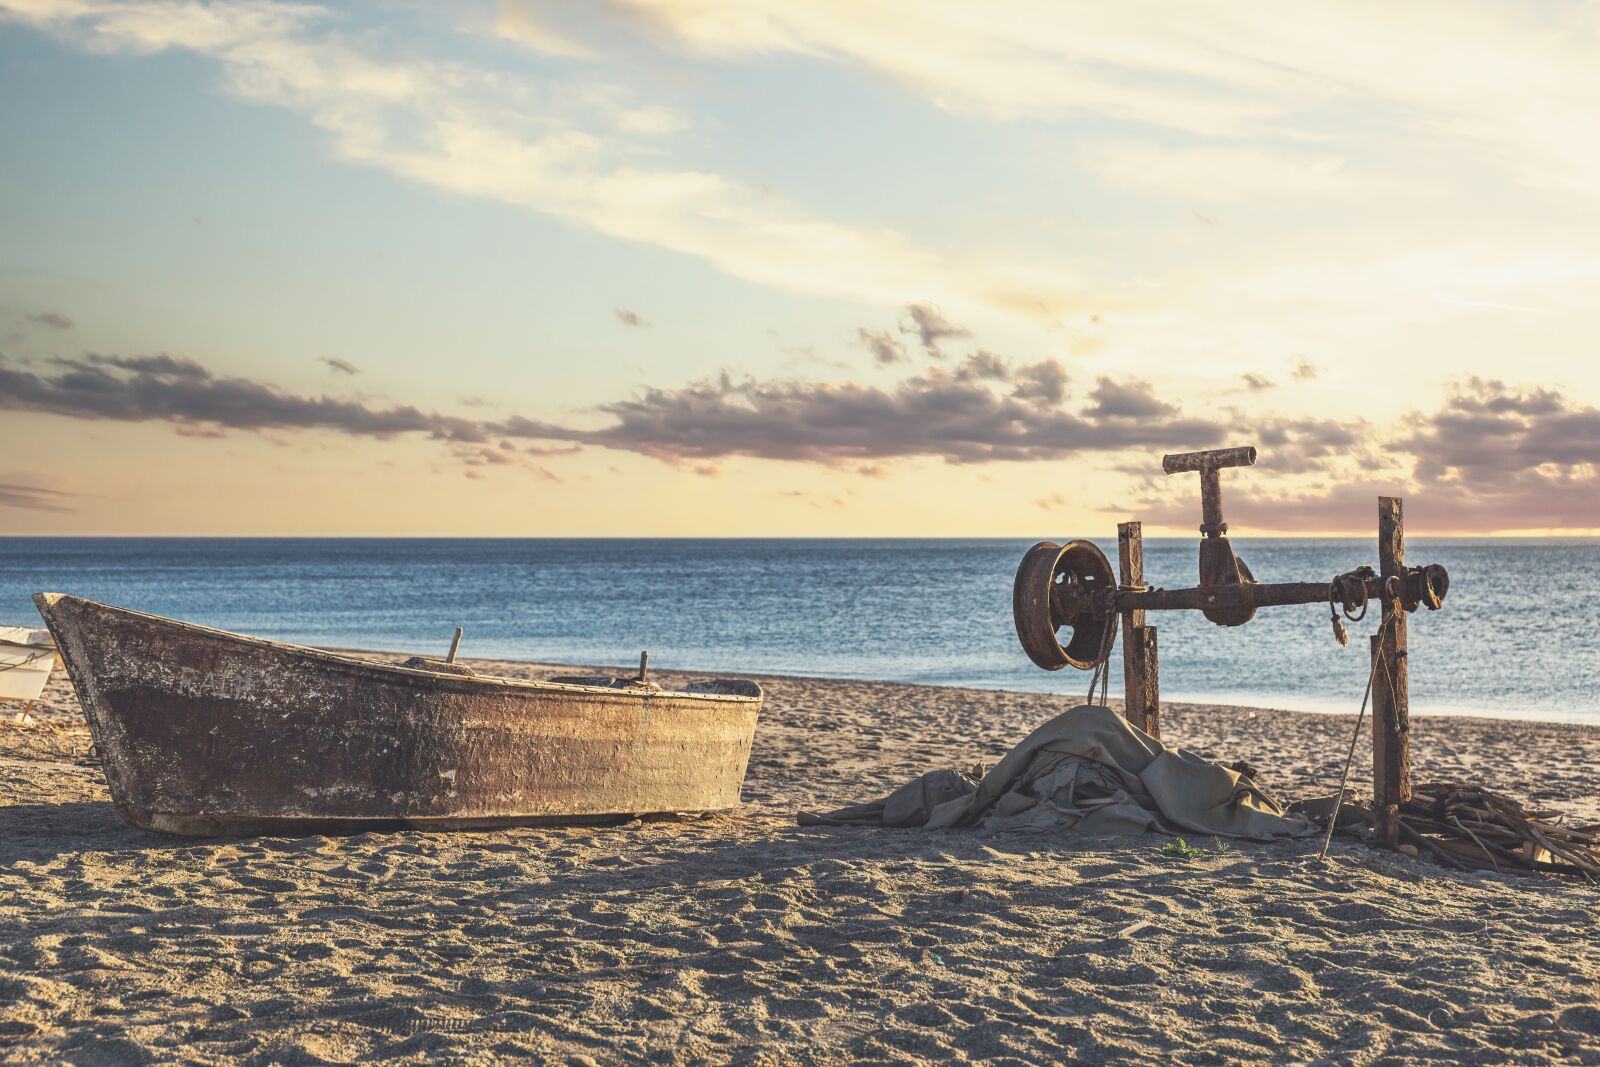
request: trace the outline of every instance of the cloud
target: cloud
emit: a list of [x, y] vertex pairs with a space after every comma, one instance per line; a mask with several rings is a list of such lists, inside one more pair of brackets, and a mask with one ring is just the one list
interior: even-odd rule
[[349, 376], [353, 376], [360, 373], [360, 368], [348, 361], [338, 357], [321, 357], [320, 361], [328, 367], [331, 372]]
[[1089, 412], [1092, 417], [1105, 420], [1163, 419], [1173, 415], [1176, 410], [1173, 406], [1157, 398], [1150, 383], [1140, 380], [1119, 381], [1103, 376], [1098, 378], [1090, 396], [1095, 401]]
[[[42, 374], [10, 366], [0, 356], [0, 410], [26, 411], [87, 420], [167, 423], [182, 437], [221, 438], [229, 431], [321, 431], [384, 441], [412, 433], [447, 443], [451, 458], [467, 469], [512, 465], [546, 480], [561, 481], [558, 475], [528, 458], [572, 454], [583, 447], [577, 443], [539, 444], [561, 435], [543, 424], [518, 416], [485, 421], [425, 411], [409, 405], [378, 407], [355, 400], [297, 395], [253, 379], [216, 375], [196, 361], [168, 356], [127, 357], [92, 354], [78, 359], [54, 359], [52, 373]], [[34, 507], [47, 508], [49, 498], [34, 496]], [[26, 506], [19, 498], [0, 501], [15, 506]]]
[[[1377, 33], [1372, 10], [1359, 4], [1266, 8], [1246, 0], [1131, 8], [1026, 0], [996, 0], [977, 14], [965, 0], [927, 0], [911, 19], [874, 4], [798, 4], [785, 0], [613, 0], [613, 8], [642, 13], [663, 41], [707, 55], [742, 58], [786, 54], [855, 65], [883, 73], [948, 111], [1030, 122], [1073, 115], [1091, 115], [1202, 137], [1278, 142], [1288, 147], [1283, 159], [1263, 159], [1253, 145], [1190, 161], [1191, 172], [1202, 163], [1226, 181], [1258, 182], [1251, 169], [1260, 165], [1267, 177], [1329, 192], [1348, 179], [1334, 157], [1305, 155], [1304, 143], [1341, 123], [1434, 146], [1453, 145], [1492, 165], [1509, 168], [1531, 184], [1590, 191], [1600, 187], [1600, 151], [1571, 131], [1588, 127], [1600, 88], [1600, 68], [1592, 60], [1593, 27], [1586, 8], [1479, 5], [1468, 10], [1444, 0], [1423, 0], [1386, 14]], [[1140, 180], [1161, 182], [1160, 168], [1120, 168]]]
[[536, 12], [530, 3], [508, 2], [499, 4], [498, 17], [494, 25], [494, 31], [497, 36], [514, 41], [548, 55], [570, 58], [592, 58], [595, 52], [580, 43], [571, 35], [558, 28], [545, 12]]
[[635, 312], [626, 308], [618, 307], [613, 310], [617, 320], [623, 324], [632, 327], [646, 328], [651, 325]]
[[170, 422], [193, 432], [209, 428], [249, 430], [326, 430], [353, 435], [383, 438], [414, 432], [449, 441], [482, 441], [489, 433], [484, 424], [457, 417], [428, 413], [411, 406], [373, 407], [357, 401], [296, 395], [248, 378], [218, 376], [194, 361], [163, 355], [141, 357], [96, 355], [52, 361], [56, 371], [47, 375], [15, 368], [0, 360], [0, 410], [31, 411], [81, 419]]
[[1521, 304], [1493, 301], [1466, 299], [1435, 293], [1433, 297], [1438, 302], [1449, 305], [1494, 311], [1506, 311], [1524, 313], [1545, 313], [1548, 309]]
[[[1558, 391], [1540, 387], [1511, 387], [1499, 381], [1471, 378], [1455, 387], [1437, 410], [1411, 413], [1400, 430], [1380, 434], [1364, 423], [1349, 425], [1330, 420], [1275, 420], [1259, 429], [1263, 472], [1324, 474], [1312, 487], [1265, 491], [1237, 478], [1225, 491], [1225, 515], [1236, 527], [1281, 532], [1367, 532], [1373, 528], [1376, 495], [1404, 496], [1408, 526], [1414, 531], [1444, 533], [1600, 529], [1600, 409], [1571, 401]], [[1194, 506], [1156, 493], [1139, 502], [1140, 511], [1153, 522], [1179, 526], [1195, 519]], [[1340, 460], [1369, 445], [1399, 461], [1394, 474], [1365, 474]]]
[[904, 344], [886, 330], [879, 330], [863, 327], [858, 330], [858, 337], [871, 353], [875, 361], [880, 365], [889, 365], [907, 360]]
[[1363, 420], [1268, 417], [1240, 417], [1234, 420], [1265, 451], [1260, 467], [1265, 473], [1298, 474], [1331, 470], [1339, 460], [1353, 455], [1372, 439], [1371, 427]]
[[1320, 377], [1323, 369], [1309, 359], [1301, 358], [1292, 372], [1292, 376], [1298, 380], [1314, 380]]
[[[1090, 171], [1117, 188], [1140, 187], [1190, 199], [1235, 201], [1272, 193], [1308, 194], [1347, 197], [1404, 191], [1395, 183], [1369, 175], [1352, 175], [1344, 157], [1289, 148], [1271, 149], [1219, 146], [1175, 148], [1151, 142], [1120, 140], [1091, 145], [1078, 153], [1078, 160]], [[1210, 225], [1215, 223], [1195, 212], [1195, 218]]]
[[971, 336], [968, 330], [949, 322], [938, 308], [930, 304], [913, 303], [906, 306], [906, 311], [911, 319], [911, 325], [900, 324], [901, 334], [916, 334], [927, 354], [935, 358], [944, 358], [939, 344], [944, 340]]
[[[586, 73], [562, 82], [548, 73], [470, 65], [433, 56], [392, 58], [383, 33], [358, 32], [332, 7], [247, 0], [198, 3], [91, 0], [0, 0], [0, 19], [20, 20], [93, 52], [143, 55], [181, 49], [218, 62], [226, 89], [239, 97], [299, 113], [329, 138], [339, 158], [455, 193], [497, 201], [572, 221], [620, 241], [650, 244], [702, 259], [735, 278], [781, 289], [891, 305], [932, 295], [960, 306], [988, 308], [1008, 316], [1046, 323], [1083, 297], [1076, 277], [1038, 265], [983, 263], [926, 248], [887, 227], [843, 224], [821, 218], [766, 188], [702, 170], [663, 166], [661, 139], [685, 123], [638, 93]], [[500, 21], [500, 33], [527, 40], [539, 21]], [[538, 38], [548, 50], [561, 36]]]
[[[956, 369], [955, 376], [960, 381], [984, 380], [1003, 381], [1009, 380], [1012, 372], [1009, 364], [1004, 359], [989, 352], [981, 349], [968, 355]], [[1054, 402], [1059, 402], [1061, 394], [1057, 393]]]
[[1011, 395], [1020, 400], [1041, 402], [1052, 405], [1058, 404], [1064, 399], [1069, 379], [1065, 368], [1059, 361], [1051, 359], [1024, 366], [1014, 372], [1015, 386]]
[[52, 363], [70, 368], [86, 363], [100, 367], [110, 367], [157, 377], [188, 379], [205, 379], [211, 376], [209, 371], [193, 360], [161, 353], [153, 356], [128, 357], [112, 355], [88, 354], [80, 361], [57, 358]]
[[0, 507], [61, 513], [76, 510], [66, 502], [78, 495], [62, 491], [25, 484], [0, 482]]
[[[1167, 407], [1165, 417], [1135, 423], [1070, 412], [1052, 404], [999, 394], [983, 383], [934, 372], [905, 379], [890, 390], [851, 383], [833, 384], [720, 376], [680, 388], [646, 388], [637, 397], [601, 405], [600, 410], [615, 420], [610, 426], [594, 430], [532, 423], [519, 428], [526, 435], [636, 452], [678, 465], [737, 456], [843, 466], [859, 462], [925, 456], [957, 464], [1052, 459], [1082, 453], [1141, 447], [1202, 446], [1219, 441], [1223, 427], [1207, 420], [1184, 417]], [[1104, 378], [1106, 390], [1117, 386]]]
[[227, 436], [227, 432], [223, 428], [214, 425], [180, 422], [173, 425], [174, 432], [183, 437], [202, 439], [209, 438], [221, 438]]
[[75, 325], [72, 318], [64, 314], [56, 312], [42, 312], [29, 315], [28, 320], [36, 324], [59, 330], [69, 330]]
[[[954, 464], [1037, 459], [1152, 444], [1202, 445], [1217, 439], [1221, 428], [1203, 420], [1182, 418], [1172, 406], [1161, 407], [1167, 417], [1124, 428], [1106, 418], [1104, 401], [1084, 415], [1063, 410], [1065, 372], [1052, 360], [1017, 371], [1017, 393], [999, 393], [986, 377], [933, 371], [901, 381], [892, 388], [723, 376], [679, 388], [648, 388], [633, 398], [602, 403], [596, 411], [613, 419], [612, 425], [592, 430], [513, 415], [491, 421], [430, 412], [408, 405], [376, 406], [357, 400], [296, 394], [254, 379], [218, 375], [194, 360], [167, 355], [131, 356], [93, 354], [74, 359], [56, 358], [45, 373], [0, 362], [0, 410], [28, 411], [89, 420], [168, 423], [187, 437], [218, 436], [227, 431], [322, 431], [382, 440], [413, 433], [445, 442], [455, 462], [467, 467], [530, 465], [527, 458], [596, 446], [644, 454], [712, 476], [718, 460], [738, 456], [820, 463], [877, 476], [876, 461], [917, 456], [940, 457]], [[979, 352], [962, 366], [989, 374], [1005, 369], [998, 358]], [[1117, 391], [1118, 384], [1102, 378], [1096, 395]]]
[[1259, 392], [1269, 390], [1277, 386], [1276, 382], [1260, 374], [1247, 372], [1239, 375], [1243, 388], [1252, 392]]
[[1440, 410], [1415, 420], [1410, 435], [1392, 443], [1416, 456], [1415, 475], [1419, 480], [1452, 486], [1461, 493], [1480, 497], [1557, 489], [1562, 496], [1572, 489], [1587, 486], [1597, 499], [1586, 512], [1600, 515], [1600, 409], [1570, 402], [1558, 391], [1541, 387], [1517, 389], [1498, 381], [1472, 378], [1457, 387]]
[[[653, 387], [595, 408], [610, 424], [592, 428], [520, 417], [483, 420], [324, 396], [301, 396], [253, 379], [219, 375], [187, 357], [98, 355], [50, 360], [45, 371], [0, 361], [0, 408], [89, 420], [166, 423], [187, 436], [210, 437], [229, 431], [320, 431], [384, 440], [412, 433], [443, 442], [456, 462], [469, 470], [513, 465], [554, 481], [560, 476], [528, 458], [599, 447], [646, 455], [710, 477], [732, 456], [813, 463], [868, 476], [882, 476], [884, 461], [925, 456], [956, 464], [1039, 461], [1140, 450], [1205, 448], [1241, 437], [1263, 449], [1258, 475], [1283, 481], [1268, 491], [1243, 480], [1227, 494], [1228, 515], [1243, 526], [1282, 531], [1366, 529], [1368, 508], [1352, 509], [1375, 493], [1411, 495], [1418, 530], [1465, 531], [1600, 529], [1600, 408], [1573, 401], [1556, 389], [1472, 377], [1457, 385], [1435, 410], [1410, 413], [1398, 426], [1379, 431], [1363, 419], [1226, 414], [1226, 420], [1186, 415], [1144, 381], [1100, 376], [1084, 401], [1068, 406], [1065, 369], [1054, 359], [1016, 368], [979, 349], [952, 372], [935, 367], [886, 387], [722, 375], [678, 388]], [[72, 494], [24, 484], [0, 483], [0, 507], [69, 511]], [[1187, 523], [1193, 501], [1157, 491], [1139, 504], [1152, 522]], [[1361, 469], [1388, 456], [1394, 471]]]
[[485, 466], [508, 465], [517, 463], [518, 459], [512, 452], [495, 446], [461, 444], [452, 447], [451, 451], [457, 459], [469, 466]]

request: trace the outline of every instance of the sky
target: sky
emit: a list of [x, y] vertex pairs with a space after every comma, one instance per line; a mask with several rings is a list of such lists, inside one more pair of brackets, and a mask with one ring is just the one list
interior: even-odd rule
[[818, 0], [634, 0], [312, 4], [253, 0], [0, 0], [0, 532], [18, 534], [550, 536], [1106, 536], [1131, 517], [1153, 534], [1192, 534], [1200, 519], [1196, 478], [1160, 474], [1162, 453], [1254, 443], [1258, 465], [1224, 473], [1224, 512], [1235, 536], [1371, 533], [1377, 494], [1404, 495], [1409, 529], [1425, 534], [1600, 534], [1600, 8], [1592, 3], [1094, 3]]

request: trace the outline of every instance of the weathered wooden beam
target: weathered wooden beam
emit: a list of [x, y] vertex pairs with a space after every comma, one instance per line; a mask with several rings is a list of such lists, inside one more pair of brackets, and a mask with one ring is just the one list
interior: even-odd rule
[[[1399, 807], [1411, 798], [1407, 640], [1407, 615], [1396, 600], [1385, 598], [1379, 632], [1372, 639], [1372, 654], [1376, 663], [1372, 697], [1373, 712], [1374, 824], [1380, 844], [1393, 847], [1399, 839]], [[1381, 573], [1384, 578], [1405, 574], [1404, 537], [1401, 498], [1380, 497], [1378, 507], [1378, 543]]]
[[[1159, 736], [1156, 706], [1146, 702], [1147, 694], [1158, 690], [1158, 684], [1154, 676], [1156, 665], [1153, 655], [1154, 631], [1150, 629], [1148, 639], [1151, 655], [1146, 655], [1145, 614], [1143, 609], [1131, 608], [1121, 612], [1124, 671], [1124, 717], [1132, 724], [1152, 736]], [[1142, 525], [1138, 522], [1125, 522], [1118, 524], [1119, 567], [1119, 586], [1138, 590], [1145, 585], [1142, 546]]]
[[1127, 700], [1129, 708], [1138, 707], [1142, 714], [1142, 722], [1130, 714], [1129, 721], [1154, 738], [1160, 738], [1159, 666], [1157, 642], [1157, 628], [1150, 626], [1134, 627], [1131, 641], [1125, 649], [1125, 657], [1132, 656], [1135, 664], [1136, 682], [1129, 683]]

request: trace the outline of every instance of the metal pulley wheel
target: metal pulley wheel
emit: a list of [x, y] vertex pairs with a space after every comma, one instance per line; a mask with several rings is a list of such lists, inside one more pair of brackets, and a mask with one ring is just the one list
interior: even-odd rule
[[1430, 610], [1436, 610], [1440, 608], [1449, 591], [1449, 574], [1443, 566], [1436, 564], [1410, 568], [1403, 582], [1403, 607], [1412, 613], [1420, 606], [1425, 606]]
[[[1055, 671], [1069, 665], [1082, 670], [1092, 669], [1098, 660], [1111, 612], [1100, 591], [1116, 587], [1114, 575], [1105, 553], [1089, 540], [1075, 540], [1065, 545], [1045, 541], [1035, 545], [1024, 556], [1015, 578], [1013, 604], [1015, 628], [1026, 654], [1038, 667]], [[1060, 629], [1070, 627], [1070, 637], [1063, 641]]]

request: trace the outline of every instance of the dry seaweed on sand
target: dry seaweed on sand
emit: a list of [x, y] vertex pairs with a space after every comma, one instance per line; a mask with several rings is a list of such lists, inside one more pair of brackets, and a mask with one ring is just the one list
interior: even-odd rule
[[1550, 873], [1581, 877], [1590, 882], [1600, 881], [1600, 825], [1565, 826], [1558, 811], [1529, 809], [1513, 798], [1474, 785], [1453, 781], [1433, 781], [1417, 784], [1410, 799], [1399, 808], [1402, 839], [1447, 866], [1463, 870], [1491, 870], [1501, 873]]

